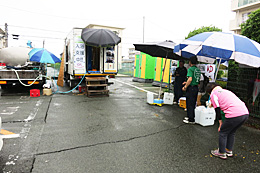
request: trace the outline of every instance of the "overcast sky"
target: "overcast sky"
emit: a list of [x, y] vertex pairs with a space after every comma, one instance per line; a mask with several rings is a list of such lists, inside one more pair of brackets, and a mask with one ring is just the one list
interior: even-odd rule
[[[215, 26], [229, 33], [229, 22], [236, 16], [231, 11], [231, 0], [140, 0], [130, 0], [126, 1], [120, 0], [72, 0], [68, 1], [60, 0], [0, 0], [0, 28], [4, 29], [4, 24], [7, 23], [9, 31], [9, 46], [18, 46], [22, 45], [26, 46], [27, 41], [30, 39], [35, 47], [42, 47], [45, 39], [45, 48], [52, 52], [58, 56], [63, 51], [64, 41], [67, 35], [73, 27], [85, 27], [90, 24], [97, 24], [124, 28], [122, 40], [123, 55], [127, 57], [127, 48], [134, 47], [132, 43], [138, 43], [143, 41], [143, 17], [145, 17], [145, 32], [144, 36], [145, 42], [171, 40], [175, 42], [179, 42], [187, 36], [190, 31], [205, 26]], [[19, 40], [12, 40], [12, 34], [20, 35]]]

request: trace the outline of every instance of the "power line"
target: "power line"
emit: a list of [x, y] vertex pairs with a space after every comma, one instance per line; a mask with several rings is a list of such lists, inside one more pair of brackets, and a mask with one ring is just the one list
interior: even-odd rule
[[[47, 16], [60, 18], [72, 20], [93, 20], [93, 18], [88, 18], [90, 19], [84, 18], [68, 17], [60, 16], [56, 15], [52, 15], [44, 13], [35, 12], [22, 9], [12, 7], [4, 5], [0, 5], [1, 6], [7, 8], [16, 10], [25, 12], [30, 13], [42, 15]], [[111, 19], [107, 19], [101, 18], [103, 19], [96, 19], [94, 20], [110, 21], [115, 21], [115, 18]], [[122, 21], [131, 20], [139, 20], [139, 18], [137, 19], [138, 18], [133, 19], [135, 18], [129, 19], [122, 18], [120, 19], [118, 18], [117, 20], [124, 20]]]
[[[42, 39], [36, 39], [38, 38], [34, 39], [33, 37], [33, 39], [19, 38], [18, 40], [12, 41], [13, 43], [17, 41], [28, 41], [29, 40], [35, 43], [36, 42], [41, 42], [44, 40]], [[50, 40], [46, 41], [45, 39], [45, 42], [50, 43], [60, 43], [63, 41], [61, 40]]]
[[50, 30], [37, 28], [22, 26], [9, 25], [7, 26], [14, 27], [22, 28], [29, 29], [38, 30], [42, 31], [55, 32], [62, 33], [66, 33], [68, 32], [54, 30]]
[[[11, 35], [15, 33], [15, 35], [17, 35], [27, 37], [32, 37], [45, 38], [56, 39], [60, 39], [64, 40], [66, 38], [64, 37], [65, 38], [61, 37], [63, 38], [59, 37], [49, 37], [43, 36], [45, 37], [41, 36], [29, 35], [20, 34], [16, 34], [22, 31], [17, 31], [11, 30], [12, 34], [8, 34]], [[134, 36], [127, 37], [123, 37], [123, 39], [140, 39], [140, 37], [136, 36], [132, 35]], [[22, 27], [25, 28], [30, 28], [28, 27]], [[151, 39], [153, 38], [149, 38], [147, 39]], [[34, 28], [37, 29], [39, 28]], [[50, 31], [52, 30], [47, 30]], [[59, 32], [58, 30], [57, 32]]]
[[47, 14], [36, 12], [26, 10], [12, 7], [3, 5], [0, 5], [0, 6], [5, 7], [7, 8], [16, 10], [25, 12], [30, 13], [42, 15], [47, 16], [56, 17], [70, 19], [75, 19], [75, 18], [59, 16]]
[[[50, 37], [36, 36], [29, 35], [25, 35], [15, 34], [23, 37], [31, 37], [40, 38], [49, 39], [53, 39], [66, 40], [64, 38]], [[13, 34], [9, 34], [7, 35], [11, 35]]]

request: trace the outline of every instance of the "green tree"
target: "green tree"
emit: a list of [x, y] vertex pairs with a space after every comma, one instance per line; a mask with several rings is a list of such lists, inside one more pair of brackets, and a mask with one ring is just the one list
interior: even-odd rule
[[249, 18], [245, 23], [241, 24], [241, 34], [251, 39], [256, 41], [256, 42], [260, 43], [260, 9], [257, 10], [253, 12], [249, 15]]
[[210, 26], [206, 27], [202, 26], [201, 28], [197, 29], [194, 30], [189, 33], [187, 37], [184, 38], [187, 39], [198, 34], [205, 32], [211, 32], [215, 31], [220, 32], [223, 30], [221, 29], [220, 29], [214, 26]]
[[224, 71], [220, 70], [219, 70], [217, 75], [217, 79], [219, 79], [224, 75]]

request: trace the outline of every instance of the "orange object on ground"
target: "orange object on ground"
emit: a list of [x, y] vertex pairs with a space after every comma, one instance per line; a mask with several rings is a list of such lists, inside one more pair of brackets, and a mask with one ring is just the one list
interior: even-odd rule
[[1, 128], [0, 134], [6, 135], [10, 135], [15, 134], [15, 133], [2, 129]]
[[186, 109], [186, 98], [185, 97], [181, 97], [179, 100], [179, 106], [185, 109]]

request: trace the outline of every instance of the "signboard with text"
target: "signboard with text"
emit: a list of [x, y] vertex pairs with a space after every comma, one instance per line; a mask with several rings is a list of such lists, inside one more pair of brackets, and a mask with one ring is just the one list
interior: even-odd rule
[[81, 36], [79, 36], [75, 38], [74, 46], [75, 50], [74, 55], [74, 69], [81, 69], [85, 71], [85, 45], [81, 38], [79, 37]]
[[210, 82], [214, 82], [216, 80], [214, 80], [216, 68], [216, 65], [212, 64], [198, 64], [197, 67], [202, 71], [200, 72], [206, 74], [204, 75], [208, 77]]
[[209, 79], [209, 81], [214, 82], [215, 82], [214, 78], [215, 80], [215, 76], [216, 66], [213, 64], [207, 64], [205, 68], [205, 77], [206, 75]]

